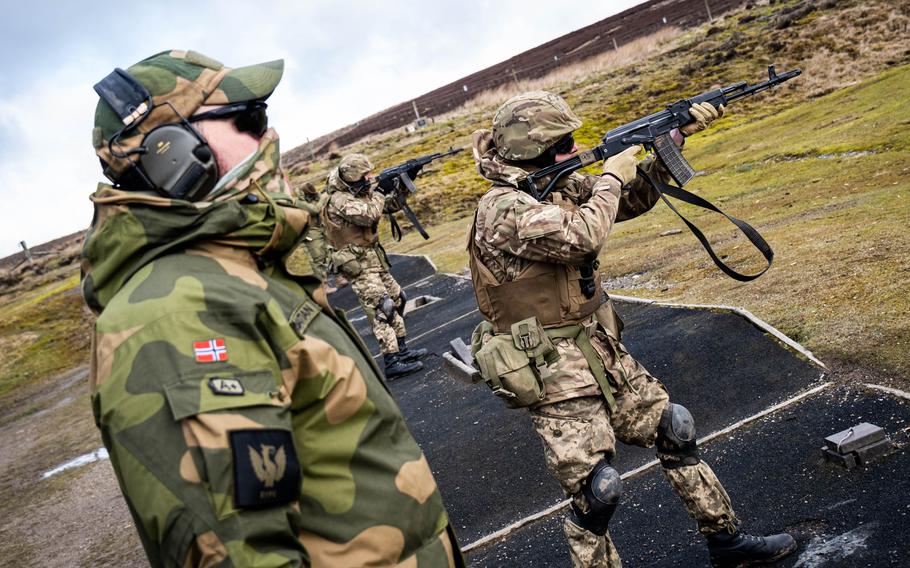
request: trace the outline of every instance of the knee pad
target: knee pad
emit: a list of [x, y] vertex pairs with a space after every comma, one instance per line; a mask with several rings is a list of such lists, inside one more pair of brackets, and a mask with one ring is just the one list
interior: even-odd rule
[[665, 469], [674, 469], [699, 463], [694, 419], [686, 407], [673, 403], [669, 403], [662, 413], [658, 427], [656, 442], [658, 457]]
[[407, 297], [403, 289], [402, 289], [399, 294], [398, 300], [396, 308], [400, 316], [404, 316], [405, 305], [407, 301]]
[[[604, 459], [598, 463], [583, 482], [582, 487], [572, 498], [570, 518], [574, 523], [588, 531], [601, 536], [607, 532], [609, 522], [618, 505], [622, 490], [622, 485], [620, 474]], [[579, 502], [584, 503], [585, 509], [580, 506]]]
[[375, 309], [375, 316], [378, 321], [385, 323], [390, 323], [394, 318], [396, 311], [395, 301], [391, 299], [389, 295], [385, 293], [379, 300]]

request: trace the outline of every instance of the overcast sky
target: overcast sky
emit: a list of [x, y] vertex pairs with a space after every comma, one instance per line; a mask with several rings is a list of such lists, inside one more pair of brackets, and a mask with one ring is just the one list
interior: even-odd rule
[[284, 150], [467, 75], [530, 48], [638, 4], [642, 0], [616, 0], [578, 4], [537, 0], [343, 1], [313, 0], [257, 2], [213, 1], [102, 2], [90, 1], [4, 0], [0, 31], [0, 256], [16, 253], [20, 239], [33, 246], [87, 227], [93, 211], [88, 196], [103, 177], [91, 145], [92, 120], [97, 97], [91, 86], [116, 67], [125, 67], [165, 49], [194, 49], [234, 67], [281, 58], [286, 62], [284, 78], [269, 102], [270, 123], [278, 130]]

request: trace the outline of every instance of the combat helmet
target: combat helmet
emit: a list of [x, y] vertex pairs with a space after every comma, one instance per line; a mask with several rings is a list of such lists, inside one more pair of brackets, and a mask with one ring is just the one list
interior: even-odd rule
[[138, 83], [138, 88], [146, 90], [151, 104], [137, 105], [133, 116], [123, 118], [102, 98], [96, 106], [92, 139], [96, 154], [102, 161], [105, 175], [115, 182], [137, 162], [138, 158], [135, 150], [141, 146], [144, 136], [159, 126], [181, 122], [181, 117], [189, 118], [203, 105], [221, 105], [264, 100], [269, 97], [278, 84], [283, 74], [284, 62], [279, 60], [237, 68], [229, 68], [217, 61], [194, 51], [171, 50], [158, 53], [135, 64], [124, 71], [117, 69], [111, 76], [120, 75]]
[[493, 139], [497, 153], [501, 158], [512, 161], [521, 161], [532, 160], [542, 155], [544, 151], [565, 136], [581, 126], [582, 122], [569, 107], [563, 98], [556, 94], [545, 91], [530, 91], [516, 96], [508, 100], [497, 110], [493, 120]]
[[344, 157], [339, 164], [338, 169], [341, 180], [348, 184], [355, 183], [361, 180], [363, 176], [373, 169], [373, 165], [365, 154], [356, 153], [350, 154]]

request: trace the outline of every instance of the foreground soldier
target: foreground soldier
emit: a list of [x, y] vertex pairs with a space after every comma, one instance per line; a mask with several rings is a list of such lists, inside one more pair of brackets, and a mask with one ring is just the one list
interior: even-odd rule
[[314, 275], [322, 281], [326, 281], [327, 273], [326, 268], [328, 261], [328, 254], [324, 227], [320, 217], [321, 211], [328, 199], [327, 194], [318, 190], [311, 182], [305, 182], [297, 193], [298, 197], [294, 204], [309, 214], [309, 221], [303, 243], [309, 257]]
[[[571, 498], [571, 511], [564, 524], [574, 566], [621, 566], [608, 532], [608, 523], [621, 498], [620, 474], [609, 464], [615, 452], [615, 440], [646, 447], [655, 445], [666, 478], [707, 539], [711, 560], [719, 565], [776, 560], [795, 549], [795, 542], [787, 533], [762, 538], [741, 534], [729, 497], [709, 466], [699, 459], [693, 418], [685, 407], [669, 402], [666, 388], [630, 355], [619, 341], [621, 324], [600, 286], [596, 257], [613, 223], [634, 217], [650, 209], [659, 197], [636, 174], [636, 165], [664, 177], [662, 169], [650, 159], [639, 163], [636, 146], [605, 161], [602, 176], [572, 174], [559, 182], [549, 200], [541, 203], [516, 188], [526, 173], [568, 158], [577, 150], [571, 133], [582, 124], [561, 97], [547, 92], [529, 92], [509, 100], [495, 114], [492, 131], [482, 130], [474, 133], [474, 156], [479, 172], [494, 185], [480, 200], [468, 246], [474, 287], [479, 309], [488, 321], [477, 327], [471, 344], [484, 379], [512, 407], [529, 407], [534, 426], [543, 443], [548, 467]], [[719, 113], [708, 105], [692, 109], [697, 119], [675, 138], [681, 146], [683, 137], [704, 129]]]
[[402, 416], [354, 331], [335, 316], [316, 277], [292, 277], [282, 264], [307, 227], [308, 214], [293, 206], [293, 194], [281, 169], [277, 133], [266, 125], [265, 102], [282, 77], [282, 60], [232, 70], [196, 52], [165, 51], [108, 76], [95, 87], [102, 97], [95, 112], [94, 146], [112, 186], [101, 183], [93, 196], [95, 216], [83, 249], [83, 291], [86, 302], [99, 316], [94, 329], [91, 376], [93, 414], [152, 566], [389, 566], [446, 567], [463, 564], [436, 485], [424, 456], [408, 431]]
[[424, 368], [419, 359], [427, 355], [427, 349], [408, 349], [406, 342], [406, 332], [403, 315], [406, 298], [402, 289], [390, 273], [387, 256], [378, 239], [377, 227], [382, 214], [390, 211], [394, 201], [371, 188], [373, 164], [362, 154], [352, 154], [344, 157], [328, 177], [327, 189], [329, 198], [322, 215], [327, 237], [333, 248], [332, 262], [336, 270], [349, 280], [370, 323], [383, 355], [386, 378], [391, 379], [409, 374]]

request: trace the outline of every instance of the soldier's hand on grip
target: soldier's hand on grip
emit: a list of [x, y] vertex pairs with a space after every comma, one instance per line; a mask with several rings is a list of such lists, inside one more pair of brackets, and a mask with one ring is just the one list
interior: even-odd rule
[[680, 128], [680, 132], [687, 137], [706, 129], [714, 120], [724, 115], [725, 107], [722, 105], [716, 109], [711, 103], [705, 102], [693, 104], [689, 110], [695, 121]]
[[636, 177], [636, 169], [640, 160], [635, 156], [642, 151], [642, 146], [635, 145], [615, 155], [611, 156], [603, 162], [603, 173], [611, 175], [617, 179], [624, 185]]

